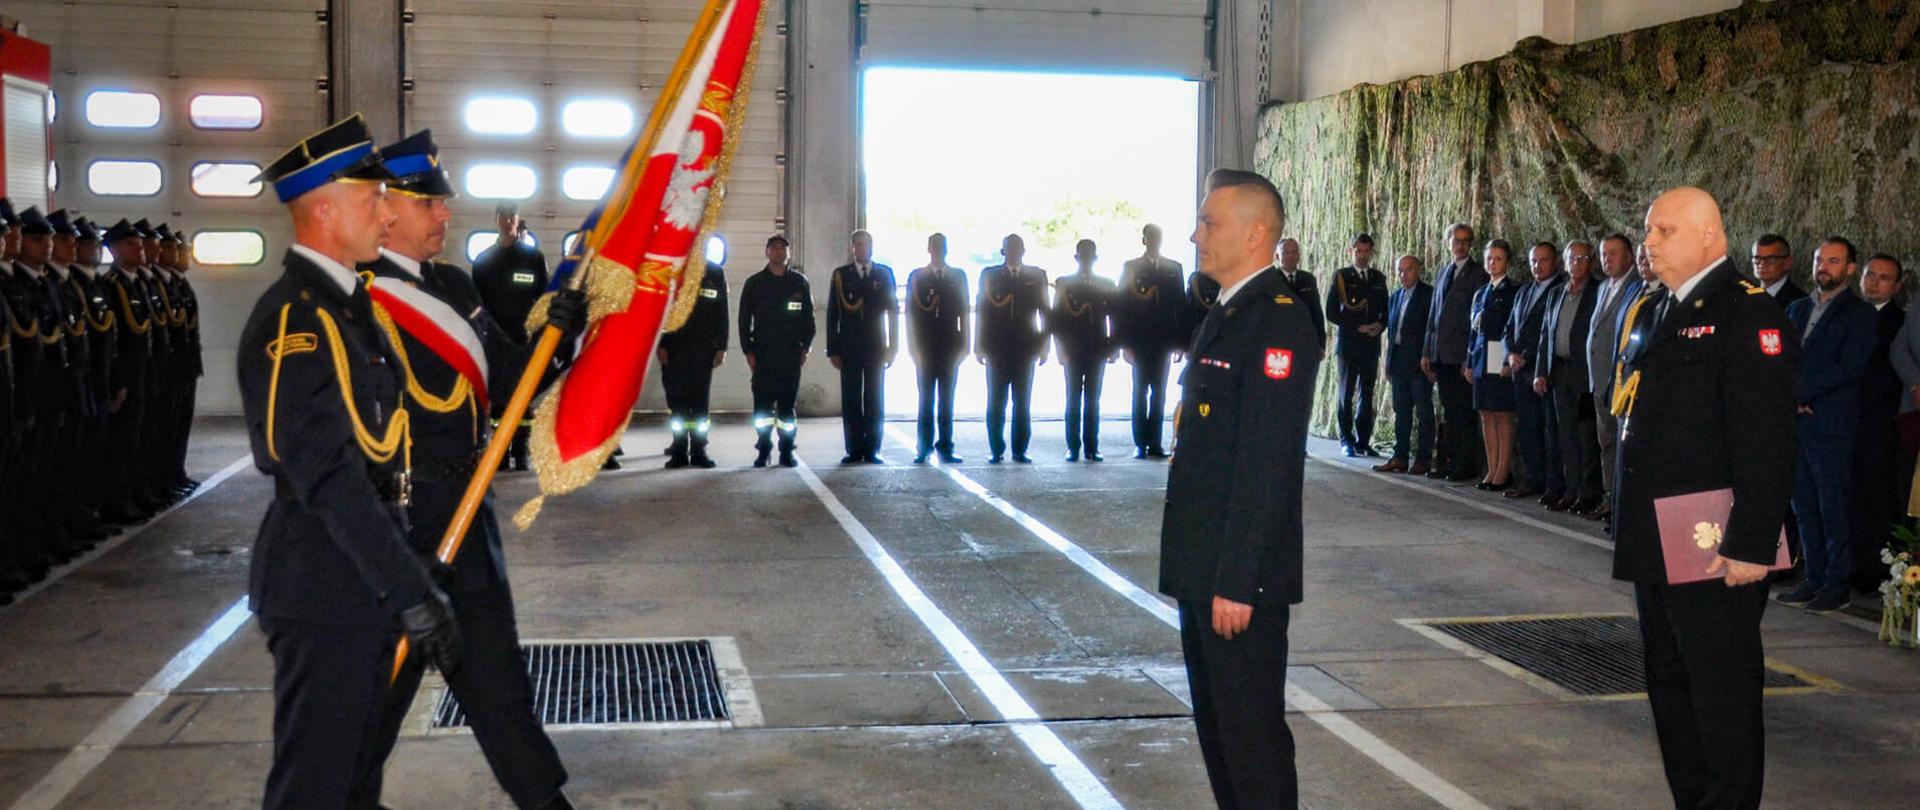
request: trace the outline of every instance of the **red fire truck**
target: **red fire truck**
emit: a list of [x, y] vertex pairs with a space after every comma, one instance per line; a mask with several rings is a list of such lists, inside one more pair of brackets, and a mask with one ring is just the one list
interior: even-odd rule
[[3, 114], [4, 132], [0, 140], [0, 188], [19, 210], [31, 205], [51, 210], [50, 163], [53, 157], [50, 135], [50, 50], [48, 46], [19, 34], [17, 22], [0, 16], [0, 110]]

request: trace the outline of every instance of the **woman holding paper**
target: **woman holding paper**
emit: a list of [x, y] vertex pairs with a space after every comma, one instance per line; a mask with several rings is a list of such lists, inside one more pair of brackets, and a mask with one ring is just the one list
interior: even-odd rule
[[1484, 247], [1483, 262], [1491, 282], [1476, 293], [1471, 311], [1468, 361], [1461, 372], [1473, 384], [1473, 403], [1481, 418], [1481, 432], [1487, 460], [1487, 471], [1478, 489], [1503, 492], [1511, 483], [1511, 455], [1515, 430], [1515, 403], [1504, 339], [1508, 320], [1519, 287], [1507, 276], [1512, 250], [1505, 240], [1493, 239]]

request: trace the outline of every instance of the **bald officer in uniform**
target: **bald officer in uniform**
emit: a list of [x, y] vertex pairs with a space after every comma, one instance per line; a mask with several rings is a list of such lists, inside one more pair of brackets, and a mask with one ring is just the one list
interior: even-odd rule
[[1314, 383], [1322, 353], [1313, 308], [1270, 262], [1284, 224], [1284, 205], [1267, 179], [1247, 171], [1215, 170], [1194, 236], [1202, 271], [1221, 284], [1223, 292], [1194, 337], [1185, 370], [1161, 536], [1160, 591], [1178, 600], [1182, 639], [1199, 741], [1216, 802], [1222, 808], [1292, 808], [1298, 804], [1293, 740], [1283, 715], [1289, 608], [1302, 600], [1302, 496], [1306, 438]]
[[[1764, 737], [1761, 708], [1763, 668], [1760, 622], [1768, 597], [1765, 578], [1777, 552], [1783, 515], [1792, 492], [1797, 443], [1795, 416], [1800, 347], [1786, 316], [1759, 285], [1746, 279], [1729, 259], [1719, 206], [1709, 194], [1696, 188], [1678, 188], [1659, 197], [1647, 213], [1645, 249], [1662, 288], [1631, 309], [1613, 406], [1621, 425], [1619, 483], [1616, 496], [1614, 577], [1634, 584], [1644, 646], [1649, 701], [1671, 792], [1678, 808], [1758, 808], [1762, 800]], [[1712, 579], [1670, 586], [1655, 508], [1656, 499], [1731, 488], [1733, 503], [1718, 553], [1701, 574]]]
[[384, 758], [374, 755], [396, 644], [404, 632], [418, 653], [448, 674], [459, 671], [460, 635], [449, 603], [406, 538], [409, 427], [399, 360], [377, 322], [367, 288], [352, 267], [376, 260], [392, 216], [384, 198], [384, 181], [391, 179], [358, 115], [310, 136], [269, 165], [261, 175], [291, 212], [296, 240], [284, 259], [285, 273], [259, 298], [240, 335], [237, 363], [239, 386], [255, 465], [274, 480], [275, 494], [255, 540], [249, 596], [274, 662], [274, 747], [263, 804], [267, 808], [357, 807], [352, 789], [376, 779]]

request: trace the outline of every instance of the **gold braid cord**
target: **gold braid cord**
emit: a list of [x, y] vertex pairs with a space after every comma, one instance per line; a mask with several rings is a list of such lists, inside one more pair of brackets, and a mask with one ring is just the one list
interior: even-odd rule
[[[762, 3], [755, 23], [754, 34], [738, 84], [728, 105], [723, 143], [716, 160], [714, 182], [692, 250], [703, 252], [708, 239], [716, 229], [727, 191], [727, 184], [744, 123], [762, 41], [761, 34], [767, 11], [767, 3]], [[706, 267], [704, 254], [697, 258], [691, 252], [681, 272], [680, 285], [663, 320], [663, 332], [672, 333], [684, 327], [697, 303]]]
[[[587, 323], [594, 324], [609, 316], [623, 312], [628, 308], [638, 288], [638, 280], [633, 269], [595, 254], [581, 267], [576, 267], [575, 273], [587, 273], [586, 294], [588, 306]], [[537, 337], [548, 323], [548, 309], [553, 293], [546, 293], [536, 300], [524, 324], [528, 334]]]
[[[93, 307], [84, 305], [81, 310], [83, 318], [90, 329], [95, 332], [105, 332], [110, 330], [114, 327], [116, 316], [109, 307], [103, 319], [95, 320], [93, 316]], [[71, 282], [82, 297], [83, 303], [89, 300], [85, 290], [77, 280]]]
[[[403, 400], [396, 405], [394, 414], [387, 424], [384, 436], [376, 438], [366, 426], [360, 415], [353, 395], [351, 362], [346, 353], [343, 339], [331, 315], [322, 308], [314, 310], [330, 342], [330, 353], [344, 406], [357, 441], [364, 455], [376, 464], [386, 464], [404, 449], [410, 457], [409, 418]], [[406, 462], [410, 468], [410, 458]]]
[[372, 302], [372, 308], [376, 319], [385, 331], [400, 363], [405, 377], [408, 394], [412, 399], [430, 412], [442, 414], [453, 412], [472, 400], [471, 385], [464, 375], [455, 374], [455, 384], [445, 397], [436, 396], [426, 390], [415, 375], [402, 333], [388, 310], [377, 302]]
[[114, 284], [116, 292], [120, 300], [123, 323], [137, 335], [146, 335], [150, 328], [150, 322], [136, 319], [131, 307], [130, 298], [125, 284], [120, 280], [116, 280]]

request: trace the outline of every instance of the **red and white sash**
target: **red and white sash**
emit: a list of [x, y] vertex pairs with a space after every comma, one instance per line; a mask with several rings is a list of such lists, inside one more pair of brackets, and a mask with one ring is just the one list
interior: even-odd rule
[[468, 381], [480, 401], [487, 402], [488, 365], [480, 338], [467, 320], [445, 303], [420, 288], [396, 278], [380, 276], [368, 288], [372, 301], [386, 310], [400, 329], [421, 343]]

